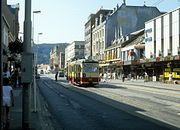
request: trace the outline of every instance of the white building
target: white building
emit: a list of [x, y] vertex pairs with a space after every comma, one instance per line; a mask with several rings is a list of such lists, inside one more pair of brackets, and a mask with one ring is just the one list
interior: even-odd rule
[[175, 56], [179, 54], [180, 44], [180, 8], [179, 8], [172, 11], [155, 18], [146, 22], [145, 25], [145, 54], [146, 58], [155, 58], [159, 56], [161, 56], [165, 57], [169, 55]]
[[100, 14], [100, 18], [99, 25], [98, 24], [98, 18], [95, 19], [95, 24], [94, 28], [92, 32], [92, 56], [94, 60], [103, 60], [104, 58], [105, 42], [105, 22], [107, 21], [102, 21], [103, 16], [104, 15]]
[[83, 41], [75, 41], [73, 42], [65, 48], [65, 68], [68, 62], [76, 59], [80, 59], [84, 58], [84, 46], [85, 42]]

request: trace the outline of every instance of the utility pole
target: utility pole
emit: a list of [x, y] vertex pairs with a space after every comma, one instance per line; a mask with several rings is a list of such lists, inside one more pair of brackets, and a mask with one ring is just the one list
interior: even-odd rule
[[23, 105], [22, 111], [23, 109], [22, 116], [22, 126], [24, 130], [26, 130], [30, 129], [30, 108], [31, 104], [30, 95], [30, 89], [32, 81], [32, 75], [33, 69], [32, 65], [33, 57], [31, 41], [31, 31], [32, 27], [31, 16], [31, 0], [25, 0], [25, 13], [24, 30], [24, 36], [23, 51], [21, 67], [22, 73], [22, 83], [23, 87], [22, 98], [22, 107]]
[[2, 0], [0, 2], [0, 32], [1, 30], [0, 37], [0, 75], [1, 73], [0, 80], [0, 121], [1, 125], [0, 123], [1, 129], [3, 124], [2, 123], [2, 80], [3, 66], [3, 60], [2, 53], [3, 55], [2, 50], [3, 52], [2, 46], [3, 48], [2, 41]]

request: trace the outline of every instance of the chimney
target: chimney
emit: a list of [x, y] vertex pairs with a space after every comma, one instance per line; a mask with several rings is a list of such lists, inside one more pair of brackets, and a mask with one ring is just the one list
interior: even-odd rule
[[99, 26], [98, 25], [98, 18], [95, 18], [95, 27]]
[[123, 0], [123, 4], [126, 5], [126, 0]]

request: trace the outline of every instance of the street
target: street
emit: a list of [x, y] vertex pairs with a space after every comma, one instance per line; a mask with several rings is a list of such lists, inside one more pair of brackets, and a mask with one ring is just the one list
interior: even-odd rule
[[[173, 129], [178, 129], [178, 122], [179, 124], [178, 114], [175, 115], [175, 113], [179, 113], [178, 110], [179, 97], [179, 92], [173, 91], [169, 91], [161, 89], [153, 88], [145, 88], [141, 86], [125, 85], [120, 86], [117, 82], [110, 81], [107, 83], [102, 83], [95, 87], [76, 87], [70, 84], [63, 78], [59, 78], [58, 82], [46, 77], [42, 77], [38, 81], [38, 85], [41, 92], [47, 102], [49, 111], [53, 116], [57, 123], [53, 126], [59, 129], [83, 129], [98, 130], [105, 129], [109, 130], [110, 129], [139, 129], [145, 129], [149, 130], [150, 129], [155, 130], [172, 128]], [[52, 75], [51, 78], [55, 78]], [[169, 117], [166, 119], [167, 115]]]

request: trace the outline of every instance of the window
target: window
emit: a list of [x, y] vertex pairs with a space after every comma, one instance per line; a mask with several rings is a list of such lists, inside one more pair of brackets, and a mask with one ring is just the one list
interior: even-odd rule
[[75, 49], [78, 49], [79, 47], [79, 45], [75, 45]]
[[84, 63], [83, 66], [83, 71], [86, 72], [97, 72], [98, 70], [98, 63]]

